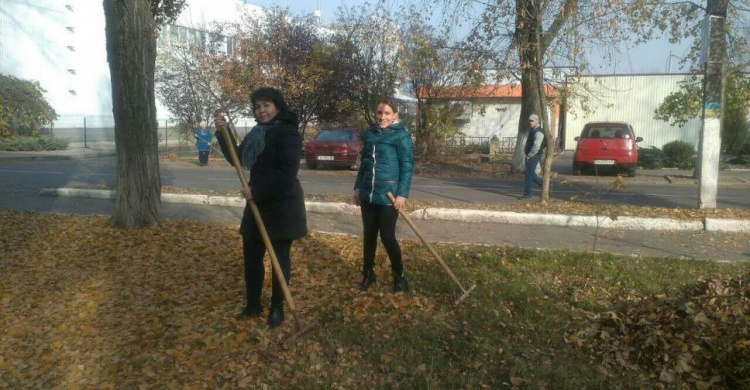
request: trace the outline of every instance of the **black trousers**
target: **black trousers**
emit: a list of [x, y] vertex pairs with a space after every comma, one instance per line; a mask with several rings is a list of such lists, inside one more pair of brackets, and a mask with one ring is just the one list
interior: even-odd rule
[[209, 151], [199, 151], [199, 163], [202, 165], [207, 165], [209, 160]]
[[391, 206], [367, 204], [363, 202], [361, 205], [361, 212], [363, 224], [364, 272], [374, 267], [377, 244], [377, 238], [379, 234], [390, 260], [392, 270], [395, 275], [402, 276], [404, 271], [403, 268], [402, 257], [399, 245], [396, 239], [395, 230], [399, 215], [397, 210]]
[[[263, 259], [266, 249], [262, 241], [254, 241], [243, 238], [244, 273], [248, 306], [253, 305], [260, 305], [265, 269]], [[287, 283], [290, 281], [291, 271], [290, 251], [292, 240], [273, 240], [272, 245]], [[282, 307], [284, 300], [282, 288], [277, 279], [273, 270], [271, 270], [272, 280], [272, 286], [271, 307]]]

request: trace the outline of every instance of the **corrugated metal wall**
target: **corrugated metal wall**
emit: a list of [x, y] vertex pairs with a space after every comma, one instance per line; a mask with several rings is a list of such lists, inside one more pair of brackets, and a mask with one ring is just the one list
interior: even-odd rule
[[[643, 142], [639, 143], [640, 147], [654, 146], [660, 148], [666, 143], [676, 140], [685, 141], [697, 147], [701, 122], [699, 118], [688, 121], [684, 127], [670, 126], [669, 122], [654, 119], [654, 113], [667, 95], [678, 90], [680, 81], [691, 79], [692, 75], [654, 74], [648, 75], [590, 76], [567, 79], [568, 85], [578, 98], [569, 98], [565, 123], [565, 149], [575, 149], [576, 143], [573, 138], [579, 135], [585, 123], [592, 121], [623, 121], [631, 124], [637, 136], [643, 137]], [[588, 106], [589, 112], [582, 110], [583, 105]]]

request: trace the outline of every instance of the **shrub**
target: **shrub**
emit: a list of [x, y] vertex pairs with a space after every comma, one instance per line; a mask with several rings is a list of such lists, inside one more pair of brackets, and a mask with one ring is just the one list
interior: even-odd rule
[[725, 129], [722, 140], [723, 151], [728, 154], [736, 156], [741, 154], [742, 150], [750, 148], [750, 142], [749, 138], [750, 130], [750, 122], [747, 121], [744, 110], [727, 110], [723, 118]]
[[10, 135], [9, 126], [8, 126], [11, 114], [10, 108], [4, 105], [2, 97], [0, 99], [0, 137], [5, 137]]
[[30, 136], [14, 136], [12, 137], [0, 137], [0, 150], [5, 151], [39, 151], [62, 150], [67, 149], [69, 143], [69, 139], [58, 138], [51, 136], [32, 137]]
[[695, 151], [692, 145], [683, 141], [675, 140], [664, 145], [662, 149], [664, 154], [665, 161], [664, 162], [665, 166], [670, 167], [676, 167], [686, 169], [695, 166]]
[[727, 159], [726, 162], [727, 164], [744, 165], [750, 165], [750, 154], [746, 154], [746, 155], [735, 156]]
[[55, 110], [48, 104], [43, 95], [44, 91], [37, 82], [22, 80], [12, 76], [0, 74], [0, 136], [19, 135], [39, 135], [39, 130], [43, 123], [54, 121], [57, 117]]
[[645, 169], [661, 169], [664, 165], [664, 154], [661, 149], [652, 146], [649, 148], [639, 148], [638, 153], [638, 165]]

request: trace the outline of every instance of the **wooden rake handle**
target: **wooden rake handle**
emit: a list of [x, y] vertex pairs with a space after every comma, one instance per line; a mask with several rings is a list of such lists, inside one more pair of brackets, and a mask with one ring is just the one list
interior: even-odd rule
[[[400, 214], [427, 248], [428, 250], [434, 257], [457, 286], [459, 287], [463, 294], [467, 294], [469, 291], [466, 290], [442, 258], [436, 251], [428, 241], [423, 237], [421, 233], [413, 223], [408, 215], [402, 210], [398, 210]], [[395, 204], [396, 199], [390, 191], [388, 191], [387, 195], [391, 202]]]
[[[300, 322], [296, 313], [296, 308], [276, 255], [259, 211], [254, 201], [250, 200], [248, 202], [255, 220], [258, 227], [267, 251], [271, 259], [272, 266], [274, 273], [282, 288], [285, 299], [289, 306], [292, 314], [298, 327], [300, 327]], [[242, 186], [245, 191], [249, 191], [249, 186], [236, 151], [236, 146], [231, 142], [231, 138], [228, 133], [226, 126], [218, 126], [221, 132], [225, 141], [231, 159], [241, 182]]]

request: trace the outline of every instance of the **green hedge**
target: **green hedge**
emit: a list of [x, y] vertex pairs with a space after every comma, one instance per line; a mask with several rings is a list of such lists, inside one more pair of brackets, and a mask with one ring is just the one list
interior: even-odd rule
[[695, 152], [692, 145], [683, 141], [676, 140], [665, 144], [662, 149], [665, 157], [665, 166], [670, 167], [674, 167], [682, 169], [690, 169], [694, 167], [696, 163]]
[[58, 138], [51, 136], [31, 137], [33, 136], [13, 136], [9, 137], [0, 137], [0, 151], [41, 151], [64, 150], [68, 148], [69, 140], [64, 138]]
[[639, 166], [645, 169], [660, 169], [664, 167], [664, 154], [661, 149], [652, 146], [648, 148], [638, 148], [638, 166]]

